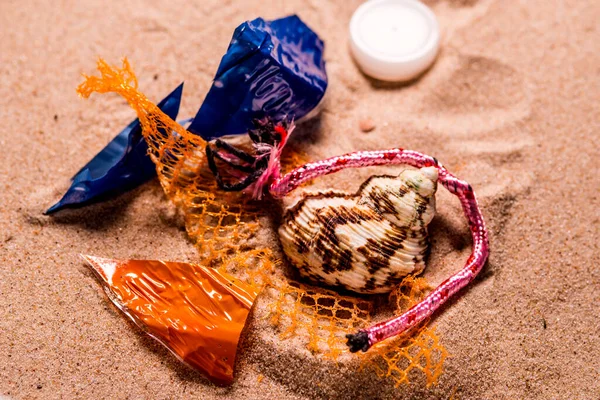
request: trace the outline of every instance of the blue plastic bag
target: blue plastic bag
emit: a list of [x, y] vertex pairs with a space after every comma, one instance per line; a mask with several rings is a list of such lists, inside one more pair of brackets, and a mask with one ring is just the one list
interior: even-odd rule
[[252, 119], [268, 117], [277, 122], [285, 118], [298, 120], [310, 113], [319, 103], [324, 95], [328, 84], [323, 55], [324, 43], [306, 24], [295, 15], [271, 21], [266, 21], [260, 18], [241, 24], [235, 31], [228, 49], [222, 59], [210, 90], [188, 130], [203, 137], [206, 141], [226, 135], [245, 133], [253, 127]]

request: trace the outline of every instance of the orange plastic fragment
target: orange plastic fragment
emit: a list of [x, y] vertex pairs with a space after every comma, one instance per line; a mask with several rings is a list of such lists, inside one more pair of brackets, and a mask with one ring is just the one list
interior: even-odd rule
[[170, 262], [154, 260], [132, 260], [122, 261], [82, 255], [100, 279], [108, 296], [114, 304], [146, 332], [165, 346], [185, 363], [204, 372], [214, 383], [229, 384], [233, 381], [233, 370], [239, 337], [258, 292], [250, 286], [225, 273], [197, 264]]

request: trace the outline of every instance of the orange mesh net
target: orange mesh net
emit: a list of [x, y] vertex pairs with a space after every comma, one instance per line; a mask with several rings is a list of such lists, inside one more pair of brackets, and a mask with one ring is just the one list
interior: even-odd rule
[[313, 354], [319, 354], [335, 360], [341, 354], [348, 351], [345, 342], [345, 334], [355, 332], [358, 328], [366, 326], [370, 321], [370, 316], [373, 311], [373, 304], [369, 301], [340, 295], [327, 289], [310, 287], [291, 282], [279, 286], [277, 300], [270, 304], [271, 322], [281, 330], [280, 337], [283, 339], [299, 335], [306, 338], [306, 346]]
[[[436, 383], [443, 370], [443, 364], [448, 355], [447, 351], [440, 343], [434, 329], [425, 325], [416, 328], [416, 332], [409, 332], [375, 345], [366, 353], [362, 355], [362, 368], [373, 368], [379, 377], [392, 379], [397, 386], [410, 382], [410, 374], [420, 372], [425, 375], [427, 386]], [[390, 295], [391, 300], [395, 300], [395, 313], [400, 314], [423, 299], [431, 289], [424, 278], [416, 278], [409, 275], [401, 283]]]
[[[150, 149], [149, 153], [157, 168], [158, 176], [166, 194], [184, 212], [187, 234], [194, 240], [203, 264], [233, 275], [249, 284], [252, 289], [261, 290], [267, 284], [275, 291], [274, 301], [269, 305], [271, 322], [278, 330], [282, 339], [294, 336], [302, 338], [310, 351], [317, 356], [335, 360], [343, 353], [348, 352], [344, 336], [368, 325], [375, 311], [373, 301], [344, 296], [331, 291], [287, 281], [277, 267], [278, 262], [269, 249], [249, 244], [260, 228], [259, 219], [263, 214], [264, 207], [240, 193], [225, 192], [219, 189], [205, 162], [205, 141], [189, 132], [162, 112], [158, 107], [137, 90], [137, 80], [125, 58], [122, 68], [112, 67], [102, 60], [97, 63], [101, 77], [87, 76], [77, 90], [80, 95], [87, 98], [93, 92], [105, 93], [114, 92], [124, 97], [137, 114]], [[409, 382], [411, 373], [424, 373], [428, 386], [437, 381], [447, 354], [432, 328], [422, 327], [410, 336], [397, 338], [380, 343], [361, 356], [362, 368], [371, 368], [381, 377], [392, 379], [396, 385]], [[424, 279], [407, 277], [393, 294], [396, 302], [396, 312], [402, 311], [418, 301], [426, 294], [427, 286]], [[282, 162], [284, 170], [303, 161], [305, 157], [296, 153], [283, 153]]]
[[[335, 360], [343, 353], [347, 352], [345, 333], [355, 333], [357, 329], [369, 325], [374, 311], [374, 303], [364, 299], [342, 296], [337, 293], [321, 288], [310, 288], [300, 284], [286, 283], [279, 287], [279, 294], [276, 301], [270, 305], [272, 313], [271, 322], [280, 328], [280, 338], [284, 339], [294, 336], [305, 337], [307, 348], [314, 354]], [[444, 361], [449, 354], [441, 344], [433, 328], [421, 327], [417, 331], [382, 342], [374, 346], [366, 353], [359, 353], [361, 360], [361, 369], [372, 369], [379, 377], [391, 379], [397, 385], [410, 382], [410, 373], [424, 373], [428, 386], [435, 383], [442, 373]], [[429, 287], [424, 278], [416, 278], [408, 275], [389, 296], [396, 306], [394, 310], [396, 314], [403, 312], [426, 296]]]

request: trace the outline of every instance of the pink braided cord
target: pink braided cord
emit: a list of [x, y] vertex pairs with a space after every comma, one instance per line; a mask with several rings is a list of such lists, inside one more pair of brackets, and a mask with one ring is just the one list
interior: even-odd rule
[[434, 166], [438, 169], [438, 181], [448, 190], [459, 198], [464, 212], [467, 217], [473, 240], [473, 250], [464, 268], [443, 282], [423, 300], [399, 316], [379, 323], [360, 331], [368, 334], [368, 345], [363, 350], [385, 339], [405, 332], [430, 316], [453, 295], [472, 281], [482, 269], [489, 255], [489, 246], [488, 235], [483, 217], [477, 203], [473, 189], [468, 183], [455, 177], [434, 158], [414, 151], [398, 149], [375, 151], [360, 151], [330, 158], [324, 160], [306, 164], [273, 181], [269, 188], [270, 194], [277, 199], [283, 197], [304, 183], [317, 177], [333, 173], [346, 168], [358, 168], [370, 166], [397, 164], [405, 164], [418, 168]]

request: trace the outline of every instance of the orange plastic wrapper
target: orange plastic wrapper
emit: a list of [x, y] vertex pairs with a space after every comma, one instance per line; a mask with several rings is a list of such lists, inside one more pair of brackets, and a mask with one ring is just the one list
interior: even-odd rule
[[147, 260], [130, 260], [122, 261], [81, 255], [100, 279], [108, 296], [113, 303], [147, 333], [164, 345], [181, 360], [192, 367], [204, 372], [216, 384], [230, 384], [233, 380], [233, 371], [238, 342], [250, 310], [258, 293], [252, 287], [225, 273], [196, 264]]

